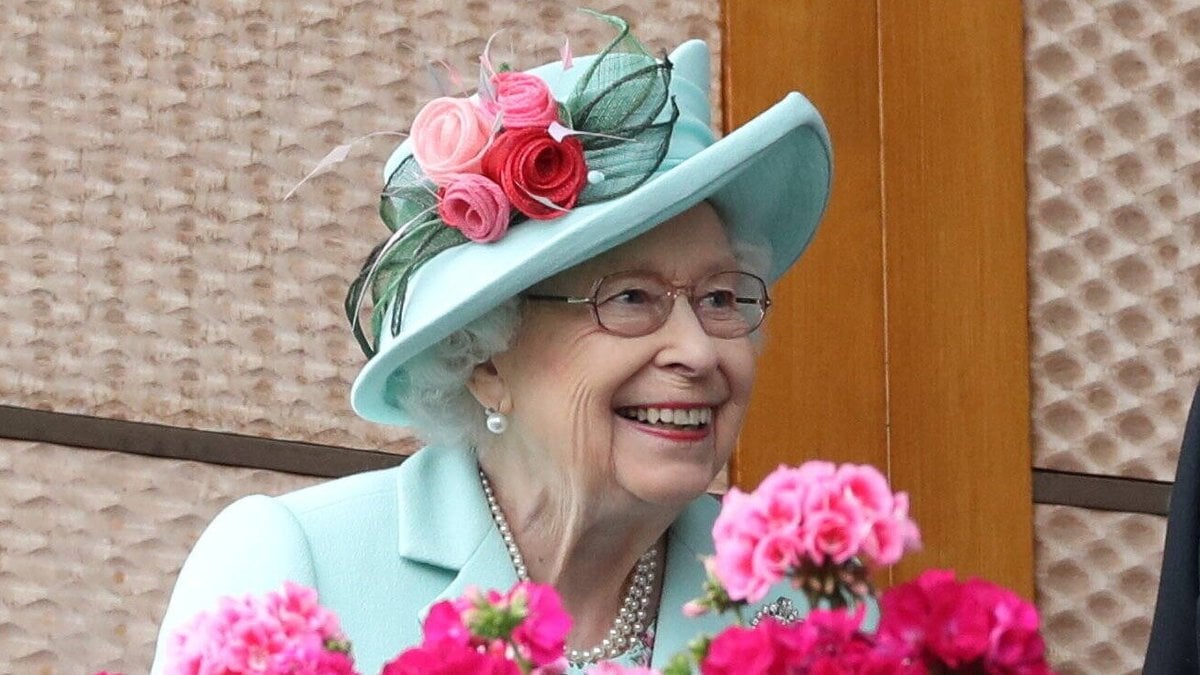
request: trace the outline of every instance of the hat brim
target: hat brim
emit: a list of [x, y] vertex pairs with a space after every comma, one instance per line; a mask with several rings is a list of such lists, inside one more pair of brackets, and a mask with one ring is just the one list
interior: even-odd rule
[[792, 93], [763, 113], [696, 154], [661, 173], [624, 197], [578, 208], [554, 220], [521, 222], [496, 243], [463, 245], [444, 252], [416, 271], [408, 287], [401, 332], [392, 339], [380, 339], [380, 350], [360, 372], [352, 388], [351, 403], [356, 413], [367, 420], [395, 426], [411, 426], [411, 422], [387, 395], [390, 375], [419, 353], [538, 282], [630, 240], [706, 199], [712, 202], [734, 236], [766, 242], [772, 251], [768, 280], [773, 282], [799, 258], [812, 239], [828, 200], [832, 170], [832, 155], [827, 130], [814, 106], [800, 94]]

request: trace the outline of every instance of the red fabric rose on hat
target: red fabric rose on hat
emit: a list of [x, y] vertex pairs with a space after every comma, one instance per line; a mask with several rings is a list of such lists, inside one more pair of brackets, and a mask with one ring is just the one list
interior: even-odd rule
[[587, 181], [587, 171], [582, 144], [572, 136], [556, 142], [545, 129], [535, 128], [505, 129], [498, 135], [482, 157], [482, 173], [501, 186], [513, 207], [530, 218], [543, 220], [556, 218], [574, 206]]

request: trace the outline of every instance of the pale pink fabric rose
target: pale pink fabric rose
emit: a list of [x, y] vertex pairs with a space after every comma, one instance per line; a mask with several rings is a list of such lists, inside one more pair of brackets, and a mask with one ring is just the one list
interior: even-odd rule
[[513, 71], [498, 72], [491, 79], [494, 98], [483, 100], [482, 107], [484, 112], [493, 118], [499, 114], [502, 126], [508, 129], [531, 127], [545, 128], [558, 119], [558, 106], [546, 82], [536, 75]]
[[447, 183], [439, 192], [438, 215], [448, 226], [458, 229], [471, 240], [484, 243], [496, 241], [506, 233], [511, 217], [510, 203], [500, 186], [481, 174], [452, 174], [446, 177]]
[[491, 127], [480, 109], [469, 98], [439, 97], [428, 102], [419, 112], [413, 122], [410, 131], [412, 154], [425, 174], [436, 184], [444, 186], [454, 174], [480, 172], [482, 156], [488, 145], [491, 137]]

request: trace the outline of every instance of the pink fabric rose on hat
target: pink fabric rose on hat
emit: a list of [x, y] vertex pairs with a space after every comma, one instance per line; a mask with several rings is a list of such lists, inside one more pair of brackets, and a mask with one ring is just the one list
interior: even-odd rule
[[432, 100], [424, 106], [413, 121], [410, 131], [412, 154], [425, 174], [438, 185], [445, 185], [453, 175], [463, 173], [479, 173], [483, 154], [491, 139], [491, 128], [481, 111], [472, 101], [463, 98], [441, 97]]
[[491, 78], [495, 96], [490, 100], [485, 100], [482, 105], [484, 111], [493, 118], [497, 115], [501, 115], [501, 124], [508, 129], [531, 127], [547, 128], [550, 124], [558, 119], [558, 105], [545, 81], [535, 75], [521, 72], [507, 71], [497, 73]]
[[447, 177], [445, 186], [439, 191], [438, 215], [448, 226], [458, 229], [470, 240], [485, 243], [495, 241], [504, 235], [508, 228], [511, 212], [510, 203], [502, 188], [487, 177], [477, 174], [454, 174]]

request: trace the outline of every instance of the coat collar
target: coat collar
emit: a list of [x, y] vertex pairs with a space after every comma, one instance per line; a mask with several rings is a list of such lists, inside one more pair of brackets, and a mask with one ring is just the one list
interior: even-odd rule
[[495, 530], [478, 477], [477, 461], [473, 452], [462, 449], [427, 447], [407, 459], [397, 473], [398, 527], [398, 552], [403, 558], [449, 570], [460, 570], [474, 556], [489, 533]]
[[[426, 448], [407, 459], [397, 475], [399, 554], [406, 559], [447, 570], [447, 586], [420, 611], [423, 619], [432, 603], [461, 596], [468, 587], [509, 589], [517, 580], [507, 551], [492, 519], [479, 482], [475, 454], [461, 449]], [[659, 667], [701, 633], [716, 634], [728, 621], [712, 615], [691, 619], [683, 617], [682, 605], [700, 595], [706, 575], [700, 558], [712, 554], [711, 528], [720, 505], [706, 494], [689, 504], [669, 529], [663, 590], [657, 623], [653, 664]]]

